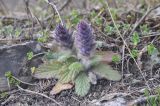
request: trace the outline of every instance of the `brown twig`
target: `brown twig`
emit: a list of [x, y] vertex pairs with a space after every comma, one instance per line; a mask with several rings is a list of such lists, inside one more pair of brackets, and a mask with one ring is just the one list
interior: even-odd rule
[[156, 32], [158, 33], [150, 33], [146, 36], [139, 37], [142, 38], [146, 38], [151, 37], [160, 36], [160, 33]]
[[[125, 45], [123, 45], [122, 50], [122, 68], [121, 66], [122, 75], [123, 77], [124, 71], [124, 61], [125, 49]], [[122, 84], [124, 84], [124, 80], [122, 76]]]
[[143, 53], [147, 52], [147, 46], [146, 46], [142, 49], [140, 50], [142, 51], [139, 51], [137, 59], [137, 63], [139, 64], [140, 68], [142, 68], [142, 64], [141, 60], [143, 55]]
[[15, 98], [13, 95], [11, 95], [6, 99], [5, 100], [5, 101], [1, 103], [0, 104], [1, 106], [5, 106], [7, 103]]
[[34, 19], [29, 7], [29, 0], [24, 0], [26, 12], [27, 12], [28, 19], [31, 19], [32, 21], [32, 30], [30, 31], [29, 29], [29, 33], [33, 33], [34, 22], [33, 18]]
[[55, 4], [50, 2], [49, 0], [44, 0], [49, 4], [49, 6], [50, 4], [53, 9], [54, 10], [55, 10], [58, 15], [62, 25], [64, 25], [62, 19], [58, 10]]
[[16, 86], [21, 90], [26, 92], [29, 93], [41, 96], [46, 98], [54, 102], [59, 106], [63, 106], [61, 104], [54, 99], [49, 97], [49, 96], [46, 95], [38, 92], [33, 91], [26, 89], [24, 89], [18, 85]]
[[33, 56], [30, 60], [27, 61], [29, 62], [36, 58], [40, 57], [44, 55], [45, 55], [46, 52], [42, 52], [34, 55]]
[[33, 84], [23, 81], [19, 79], [14, 76], [12, 76], [14, 79], [21, 83], [32, 86], [37, 86], [37, 84]]
[[[58, 9], [58, 11], [62, 11], [68, 4], [69, 6], [69, 3], [73, 0], [68, 0], [59, 8], [61, 9]], [[55, 14], [52, 14], [48, 16], [42, 21], [47, 21], [52, 18]], [[47, 2], [48, 4], [48, 1]]]

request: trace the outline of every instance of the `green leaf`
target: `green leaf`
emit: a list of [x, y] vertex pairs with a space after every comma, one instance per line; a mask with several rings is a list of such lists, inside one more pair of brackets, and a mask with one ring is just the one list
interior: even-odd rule
[[75, 62], [73, 63], [69, 66], [69, 70], [74, 71], [72, 72], [79, 71], [80, 71], [84, 69], [83, 65], [79, 62]]
[[36, 34], [40, 35], [37, 40], [39, 42], [44, 43], [48, 40], [49, 36], [49, 31], [47, 30], [42, 30], [40, 31]]
[[134, 58], [138, 57], [138, 50], [134, 49], [131, 51], [131, 57]]
[[120, 61], [121, 57], [120, 54], [116, 53], [115, 53], [112, 51], [98, 51], [94, 54], [97, 56], [99, 56], [99, 60], [98, 58], [97, 61], [102, 62], [108, 64], [110, 64], [112, 62], [116, 62]]
[[156, 49], [154, 45], [153, 44], [149, 44], [147, 47], [148, 54], [151, 55], [155, 52]]
[[71, 73], [72, 74], [69, 69], [67, 69], [62, 73], [60, 75], [60, 79], [58, 80], [62, 83], [68, 83], [72, 81], [71, 75], [72, 77]]
[[107, 34], [112, 34], [114, 31], [114, 27], [110, 26], [111, 25], [106, 25], [105, 29], [104, 29]]
[[140, 26], [140, 29], [143, 34], [145, 34], [149, 33], [149, 29], [147, 24]]
[[70, 51], [66, 51], [58, 53], [61, 54], [58, 58], [57, 60], [61, 62], [70, 63], [76, 62], [78, 60], [74, 55], [73, 56], [71, 51]]
[[5, 75], [7, 78], [10, 84], [11, 85], [15, 85], [20, 84], [20, 82], [14, 78], [14, 77], [10, 71], [9, 71], [5, 73]]
[[119, 55], [114, 55], [112, 56], [112, 60], [115, 64], [116, 63], [120, 62], [120, 58], [121, 59]]
[[100, 17], [96, 17], [95, 19], [95, 23], [100, 26], [102, 23], [102, 18]]
[[132, 37], [132, 41], [135, 46], [140, 42], [139, 34], [136, 32], [134, 32]]
[[15, 36], [18, 37], [19, 37], [20, 33], [21, 35], [22, 30], [19, 28], [18, 27], [15, 31]]
[[52, 60], [50, 59], [55, 60], [56, 60], [63, 54], [55, 52], [48, 51], [50, 52], [45, 53], [44, 58], [48, 60]]
[[118, 11], [114, 8], [110, 8], [111, 13], [114, 20], [117, 20], [118, 16], [117, 15]]
[[77, 62], [79, 60], [75, 57], [69, 57], [65, 62], [66, 64], [70, 64], [74, 62]]
[[70, 20], [73, 26], [75, 25], [80, 21], [81, 17], [78, 10], [73, 10], [72, 12], [71, 10], [70, 19]]
[[67, 53], [61, 55], [58, 59], [58, 61], [63, 62], [64, 62], [69, 58], [73, 56], [71, 54], [67, 52]]
[[90, 82], [88, 77], [85, 72], [82, 72], [82, 74], [81, 72], [75, 80], [75, 88], [76, 94], [80, 95], [81, 96], [85, 96], [88, 92], [90, 88]]
[[121, 79], [121, 76], [118, 71], [112, 69], [109, 65], [101, 63], [102, 64], [97, 65], [92, 71], [97, 75], [103, 78], [105, 78], [109, 80], [118, 81]]
[[27, 55], [27, 59], [30, 60], [33, 58], [33, 52], [28, 52]]
[[13, 26], [9, 25], [10, 26], [3, 27], [5, 28], [5, 32], [3, 32], [7, 35], [9, 35], [13, 33], [13, 28], [14, 30]]
[[63, 65], [64, 67], [63, 63], [56, 61], [50, 61], [48, 62], [47, 62], [41, 65], [37, 68], [36, 68], [35, 72], [33, 76], [36, 78], [41, 79], [47, 79], [55, 77], [58, 78], [59, 77], [59, 73], [63, 70], [61, 69], [62, 67]]
[[69, 69], [65, 71], [67, 72], [65, 72], [61, 75], [60, 80], [62, 83], [67, 83], [74, 80], [75, 78], [79, 73], [79, 72], [83, 70], [84, 68], [82, 64], [78, 62], [73, 62], [75, 63], [70, 64], [68, 68]]
[[158, 50], [156, 49], [155, 49], [150, 58], [151, 58], [151, 64], [153, 65], [159, 63], [160, 63], [160, 58], [159, 54], [160, 54]]
[[94, 9], [90, 14], [91, 18], [97, 17], [96, 16], [97, 14]]
[[94, 56], [93, 59], [92, 57], [90, 62], [91, 66], [94, 66], [100, 63], [102, 59], [102, 56], [98, 55]]
[[123, 24], [123, 30], [128, 30], [130, 28], [130, 24]]

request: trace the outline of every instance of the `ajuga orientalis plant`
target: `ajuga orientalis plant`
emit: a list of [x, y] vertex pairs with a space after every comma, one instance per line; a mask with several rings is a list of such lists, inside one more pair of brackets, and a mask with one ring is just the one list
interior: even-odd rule
[[[96, 84], [98, 79], [104, 78], [110, 80], [117, 81], [121, 79], [121, 75], [116, 71], [114, 70], [107, 64], [103, 61], [103, 56], [99, 54], [96, 54], [95, 49], [96, 44], [94, 35], [91, 27], [87, 22], [83, 21], [82, 21], [78, 23], [76, 30], [72, 35], [66, 27], [60, 24], [56, 26], [55, 30], [53, 35], [56, 43], [61, 47], [63, 47], [67, 49], [68, 50], [59, 50], [61, 51], [47, 53], [44, 57], [46, 61], [35, 70], [34, 77], [39, 78], [56, 78], [58, 79], [57, 86], [55, 84], [55, 87], [65, 87], [63, 88], [59, 88], [63, 90], [67, 89], [67, 85], [65, 84], [69, 84], [74, 85], [76, 94], [81, 95], [79, 96], [84, 96], [88, 93], [91, 86], [91, 84]], [[53, 88], [52, 94], [55, 94], [60, 92], [58, 91]], [[70, 88], [73, 86], [69, 86], [68, 88]]]

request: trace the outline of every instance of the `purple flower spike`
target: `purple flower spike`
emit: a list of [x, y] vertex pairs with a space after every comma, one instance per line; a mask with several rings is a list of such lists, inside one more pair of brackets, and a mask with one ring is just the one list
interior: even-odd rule
[[60, 24], [56, 26], [54, 36], [56, 42], [62, 46], [66, 48], [72, 49], [73, 43], [72, 35], [68, 32], [70, 31], [66, 29], [66, 27]]
[[78, 24], [77, 29], [77, 31], [75, 39], [76, 41], [76, 46], [78, 47], [79, 53], [79, 54], [83, 56], [88, 56], [86, 57], [91, 56], [91, 53], [95, 46], [93, 32], [92, 34], [92, 30], [89, 24], [84, 21], [82, 21]]

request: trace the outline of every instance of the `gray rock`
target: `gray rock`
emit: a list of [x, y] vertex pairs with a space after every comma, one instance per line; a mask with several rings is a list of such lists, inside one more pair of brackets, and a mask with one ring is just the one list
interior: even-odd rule
[[28, 52], [33, 52], [34, 54], [42, 52], [43, 50], [40, 44], [36, 42], [31, 41], [31, 42], [24, 43], [22, 44], [18, 44], [10, 46], [1, 46], [0, 49], [0, 91], [8, 90], [8, 85], [7, 80], [5, 76], [5, 74], [8, 70], [9, 71], [16, 77], [26, 82], [30, 81], [31, 79], [31, 73], [27, 64], [28, 64], [27, 55]]
[[128, 106], [126, 104], [126, 100], [124, 98], [120, 97], [116, 98], [112, 100], [106, 101], [107, 102], [94, 101], [95, 102], [89, 105], [90, 106]]

